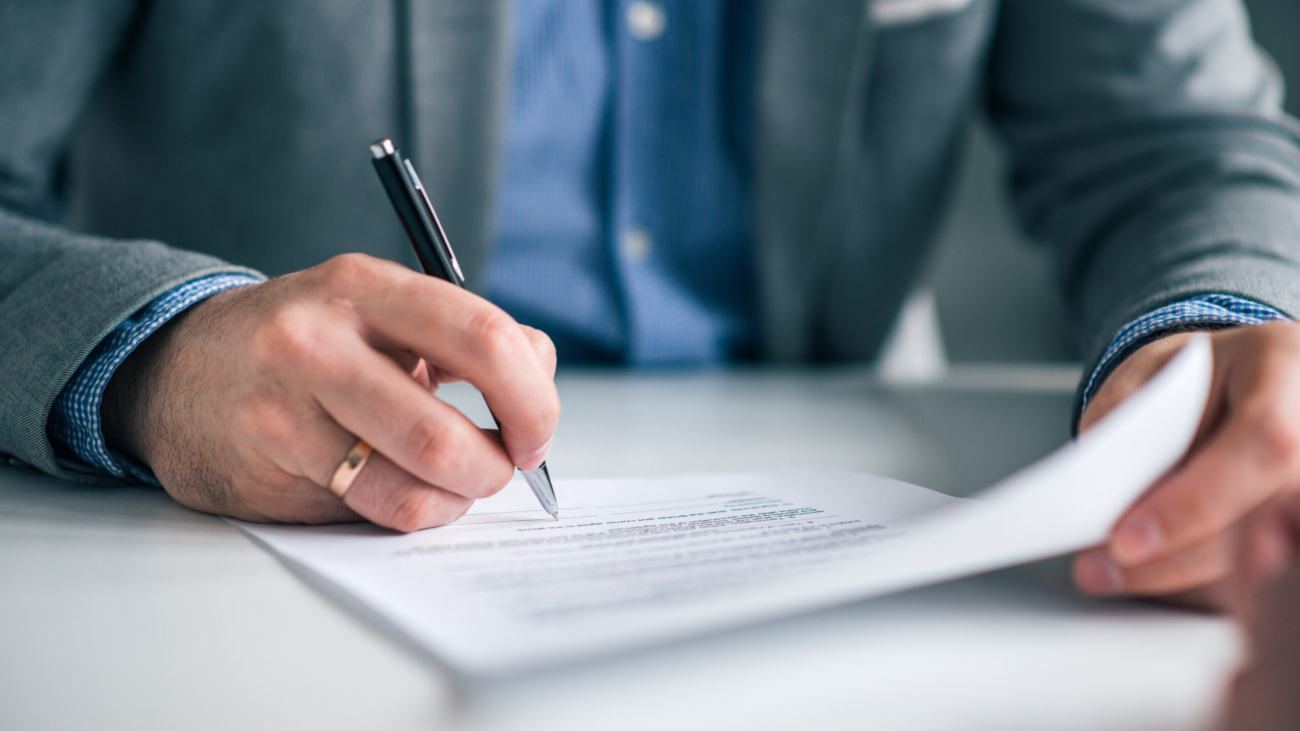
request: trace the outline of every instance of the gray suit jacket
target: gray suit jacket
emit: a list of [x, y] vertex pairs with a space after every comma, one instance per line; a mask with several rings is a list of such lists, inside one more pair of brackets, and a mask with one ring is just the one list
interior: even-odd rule
[[[951, 179], [964, 121], [973, 105], [984, 103], [1011, 151], [1016, 202], [1028, 232], [1055, 251], [1063, 294], [1077, 316], [1081, 344], [1093, 358], [1125, 320], [1162, 303], [1207, 291], [1227, 291], [1300, 314], [1300, 149], [1279, 108], [1280, 80], [1252, 44], [1238, 0], [764, 0], [761, 11], [756, 240], [765, 352], [778, 361], [871, 359], [919, 267]], [[406, 244], [367, 162], [366, 143], [393, 135], [418, 164], [468, 273], [483, 272], [509, 83], [508, 0], [185, 0], [17, 0], [0, 4], [0, 451], [64, 477], [96, 478], [94, 471], [57, 452], [45, 434], [52, 401], [96, 343], [136, 308], [182, 281], [212, 272], [255, 270], [274, 276], [353, 250], [409, 262]]]

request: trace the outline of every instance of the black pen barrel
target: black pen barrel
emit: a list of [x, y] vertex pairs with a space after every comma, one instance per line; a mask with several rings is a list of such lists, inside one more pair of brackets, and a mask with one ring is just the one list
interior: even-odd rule
[[444, 262], [433, 239], [433, 225], [421, 209], [417, 191], [403, 168], [399, 152], [390, 147], [387, 153], [373, 158], [372, 162], [398, 217], [410, 240], [422, 269], [425, 273], [459, 285], [458, 279], [454, 277], [449, 262]]

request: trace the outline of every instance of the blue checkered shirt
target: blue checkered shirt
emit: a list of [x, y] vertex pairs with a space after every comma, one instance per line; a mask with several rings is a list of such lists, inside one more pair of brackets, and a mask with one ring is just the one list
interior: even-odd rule
[[[513, 92], [506, 129], [504, 167], [494, 246], [487, 273], [487, 295], [522, 322], [549, 332], [562, 362], [615, 362], [641, 366], [717, 364], [756, 355], [758, 311], [754, 292], [750, 198], [753, 140], [754, 13], [752, 5], [724, 0], [662, 0], [654, 4], [624, 0], [516, 0]], [[55, 402], [49, 433], [80, 458], [115, 475], [153, 480], [148, 471], [106, 448], [100, 425], [98, 404], [114, 370], [140, 342], [178, 312], [216, 291], [255, 282], [245, 277], [214, 277], [189, 283], [165, 295], [127, 320], [93, 352]], [[1122, 328], [1088, 381], [1085, 400], [1122, 357], [1149, 340], [1171, 330], [1256, 324], [1283, 317], [1269, 308], [1227, 295], [1206, 295], [1157, 309]]]
[[1229, 327], [1257, 325], [1276, 320], [1287, 319], [1280, 312], [1261, 304], [1226, 294], [1208, 294], [1162, 306], [1132, 321], [1122, 327], [1113, 339], [1090, 375], [1083, 393], [1081, 409], [1085, 408], [1096, 390], [1110, 373], [1125, 357], [1144, 345], [1162, 336], [1181, 331], [1219, 329]]
[[55, 400], [47, 429], [52, 440], [66, 446], [79, 458], [118, 477], [130, 476], [157, 485], [151, 472], [127, 457], [108, 448], [101, 426], [100, 407], [104, 391], [116, 369], [141, 342], [177, 314], [196, 303], [221, 291], [256, 283], [260, 280], [244, 275], [219, 275], [194, 280], [164, 294], [125, 320], [93, 350]]

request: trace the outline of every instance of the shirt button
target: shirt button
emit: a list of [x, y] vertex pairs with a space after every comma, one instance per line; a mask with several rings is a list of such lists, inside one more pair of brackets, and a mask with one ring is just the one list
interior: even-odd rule
[[650, 255], [652, 248], [652, 240], [649, 232], [641, 228], [634, 228], [629, 230], [623, 235], [621, 245], [623, 254], [629, 261], [636, 262], [644, 261]]
[[666, 17], [663, 7], [657, 3], [642, 0], [638, 0], [629, 5], [627, 12], [627, 18], [629, 31], [634, 38], [645, 41], [656, 39], [663, 33], [666, 23]]

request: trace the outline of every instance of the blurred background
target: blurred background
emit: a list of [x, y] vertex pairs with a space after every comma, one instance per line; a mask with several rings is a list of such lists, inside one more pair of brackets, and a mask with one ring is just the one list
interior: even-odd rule
[[[1004, 167], [998, 143], [983, 119], [974, 119], [969, 130], [970, 139], [955, 206], [949, 212], [928, 280], [935, 299], [922, 301], [913, 311], [924, 320], [935, 310], [947, 359], [954, 364], [996, 361], [1034, 361], [1067, 362], [1078, 359], [1066, 329], [1065, 313], [1053, 287], [1046, 254], [1025, 244], [1002, 188]], [[1300, 0], [1246, 0], [1259, 44], [1274, 58], [1289, 83], [1286, 107], [1290, 114], [1300, 117]], [[1015, 286], [988, 286], [991, 281]]]

